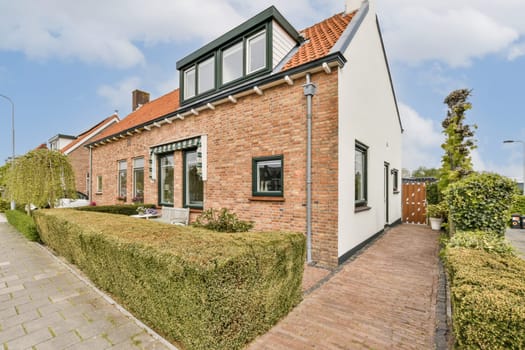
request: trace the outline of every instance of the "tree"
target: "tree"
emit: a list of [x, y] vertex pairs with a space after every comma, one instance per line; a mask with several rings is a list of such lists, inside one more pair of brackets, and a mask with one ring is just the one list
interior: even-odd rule
[[59, 152], [42, 149], [32, 151], [17, 159], [14, 169], [9, 171], [8, 175], [7, 188], [9, 192], [13, 197], [16, 202], [24, 204], [33, 204], [39, 207], [54, 206], [57, 199], [65, 197], [74, 197], [76, 193], [75, 188], [75, 184], [74, 173], [68, 158]]
[[439, 187], [440, 191], [444, 191], [448, 185], [465, 177], [471, 173], [473, 167], [470, 152], [476, 148], [473, 130], [478, 126], [465, 124], [465, 111], [472, 109], [472, 104], [466, 100], [471, 94], [471, 90], [465, 89], [460, 89], [452, 92], [445, 98], [444, 103], [448, 105], [447, 115], [442, 124], [443, 129], [446, 139], [442, 146], [444, 153], [442, 157], [439, 179]]
[[423, 166], [421, 166], [412, 172], [412, 177], [431, 177], [438, 178], [439, 176], [439, 169], [433, 168], [427, 168]]

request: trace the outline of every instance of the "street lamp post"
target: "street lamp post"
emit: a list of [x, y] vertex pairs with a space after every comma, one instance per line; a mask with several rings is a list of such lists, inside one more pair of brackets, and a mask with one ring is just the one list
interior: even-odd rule
[[[14, 170], [15, 162], [15, 126], [14, 122], [15, 106], [13, 101], [9, 97], [2, 94], [0, 94], [0, 96], [10, 102], [11, 106], [11, 111], [12, 111], [11, 115], [12, 127], [12, 161], [11, 159], [12, 164], [11, 165]], [[11, 204], [11, 210], [15, 210], [15, 202], [13, 198], [12, 197]]]
[[525, 141], [521, 140], [506, 140], [502, 142], [505, 143], [521, 143], [523, 146], [523, 176], [522, 180], [523, 188], [523, 193], [525, 196]]

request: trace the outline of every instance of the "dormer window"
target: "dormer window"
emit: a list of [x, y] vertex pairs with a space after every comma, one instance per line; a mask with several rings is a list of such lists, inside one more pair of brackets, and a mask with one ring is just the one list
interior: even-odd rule
[[226, 49], [222, 53], [222, 85], [242, 77], [243, 73], [243, 42], [240, 42]]
[[247, 59], [246, 68], [246, 73], [250, 74], [266, 67], [267, 63], [266, 48], [266, 31], [264, 30], [247, 39], [247, 46], [246, 55]]
[[184, 71], [184, 99], [188, 99], [213, 89], [215, 89], [215, 58], [213, 56], [200, 62]]
[[184, 98], [187, 99], [195, 96], [196, 79], [195, 66], [193, 66], [185, 71], [184, 74]]

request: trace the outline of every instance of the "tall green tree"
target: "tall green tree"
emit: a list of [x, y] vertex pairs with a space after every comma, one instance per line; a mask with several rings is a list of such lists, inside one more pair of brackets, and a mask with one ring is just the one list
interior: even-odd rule
[[22, 157], [17, 158], [15, 167], [8, 173], [7, 189], [17, 203], [26, 204], [33, 204], [39, 207], [54, 206], [57, 199], [65, 197], [73, 197], [75, 194], [75, 180], [73, 170], [68, 158], [59, 152], [42, 149], [29, 152]]
[[444, 153], [442, 157], [439, 179], [439, 187], [440, 191], [445, 190], [449, 184], [457, 181], [469, 175], [473, 170], [471, 155], [471, 151], [475, 149], [474, 130], [478, 127], [475, 125], [469, 125], [465, 123], [465, 113], [472, 108], [472, 104], [468, 100], [472, 90], [466, 89], [460, 89], [451, 92], [445, 99], [444, 102], [448, 106], [447, 117], [442, 121], [443, 133], [446, 138], [442, 146]]
[[439, 176], [439, 169], [433, 168], [427, 168], [423, 166], [421, 166], [412, 172], [412, 177], [431, 177], [438, 178]]

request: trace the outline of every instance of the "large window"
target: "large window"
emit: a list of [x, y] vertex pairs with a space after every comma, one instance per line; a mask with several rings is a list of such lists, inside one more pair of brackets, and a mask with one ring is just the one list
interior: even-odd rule
[[173, 154], [168, 154], [159, 156], [159, 180], [160, 204], [169, 205], [173, 205], [174, 201], [174, 159]]
[[197, 152], [196, 150], [190, 150], [184, 152], [184, 192], [185, 206], [202, 208], [203, 204], [203, 183], [201, 175], [199, 169], [199, 162]]
[[135, 158], [133, 161], [133, 202], [138, 202], [143, 203], [144, 197], [144, 158]]
[[214, 57], [212, 57], [198, 64], [198, 93], [200, 94], [215, 88], [215, 61]]
[[127, 162], [126, 160], [122, 160], [118, 162], [118, 192], [117, 196], [122, 199], [125, 200], [127, 193]]
[[266, 67], [266, 32], [263, 30], [247, 39], [247, 45], [246, 54], [247, 58], [246, 63], [247, 66], [246, 69], [247, 74], [249, 74]]
[[252, 162], [252, 191], [254, 196], [283, 196], [283, 160], [282, 156], [274, 156], [268, 157], [254, 158]]
[[367, 206], [367, 153], [368, 147], [361, 143], [356, 141], [355, 148], [355, 206]]
[[222, 83], [224, 84], [242, 77], [243, 73], [243, 44], [244, 43], [240, 42], [227, 49], [222, 52]]

